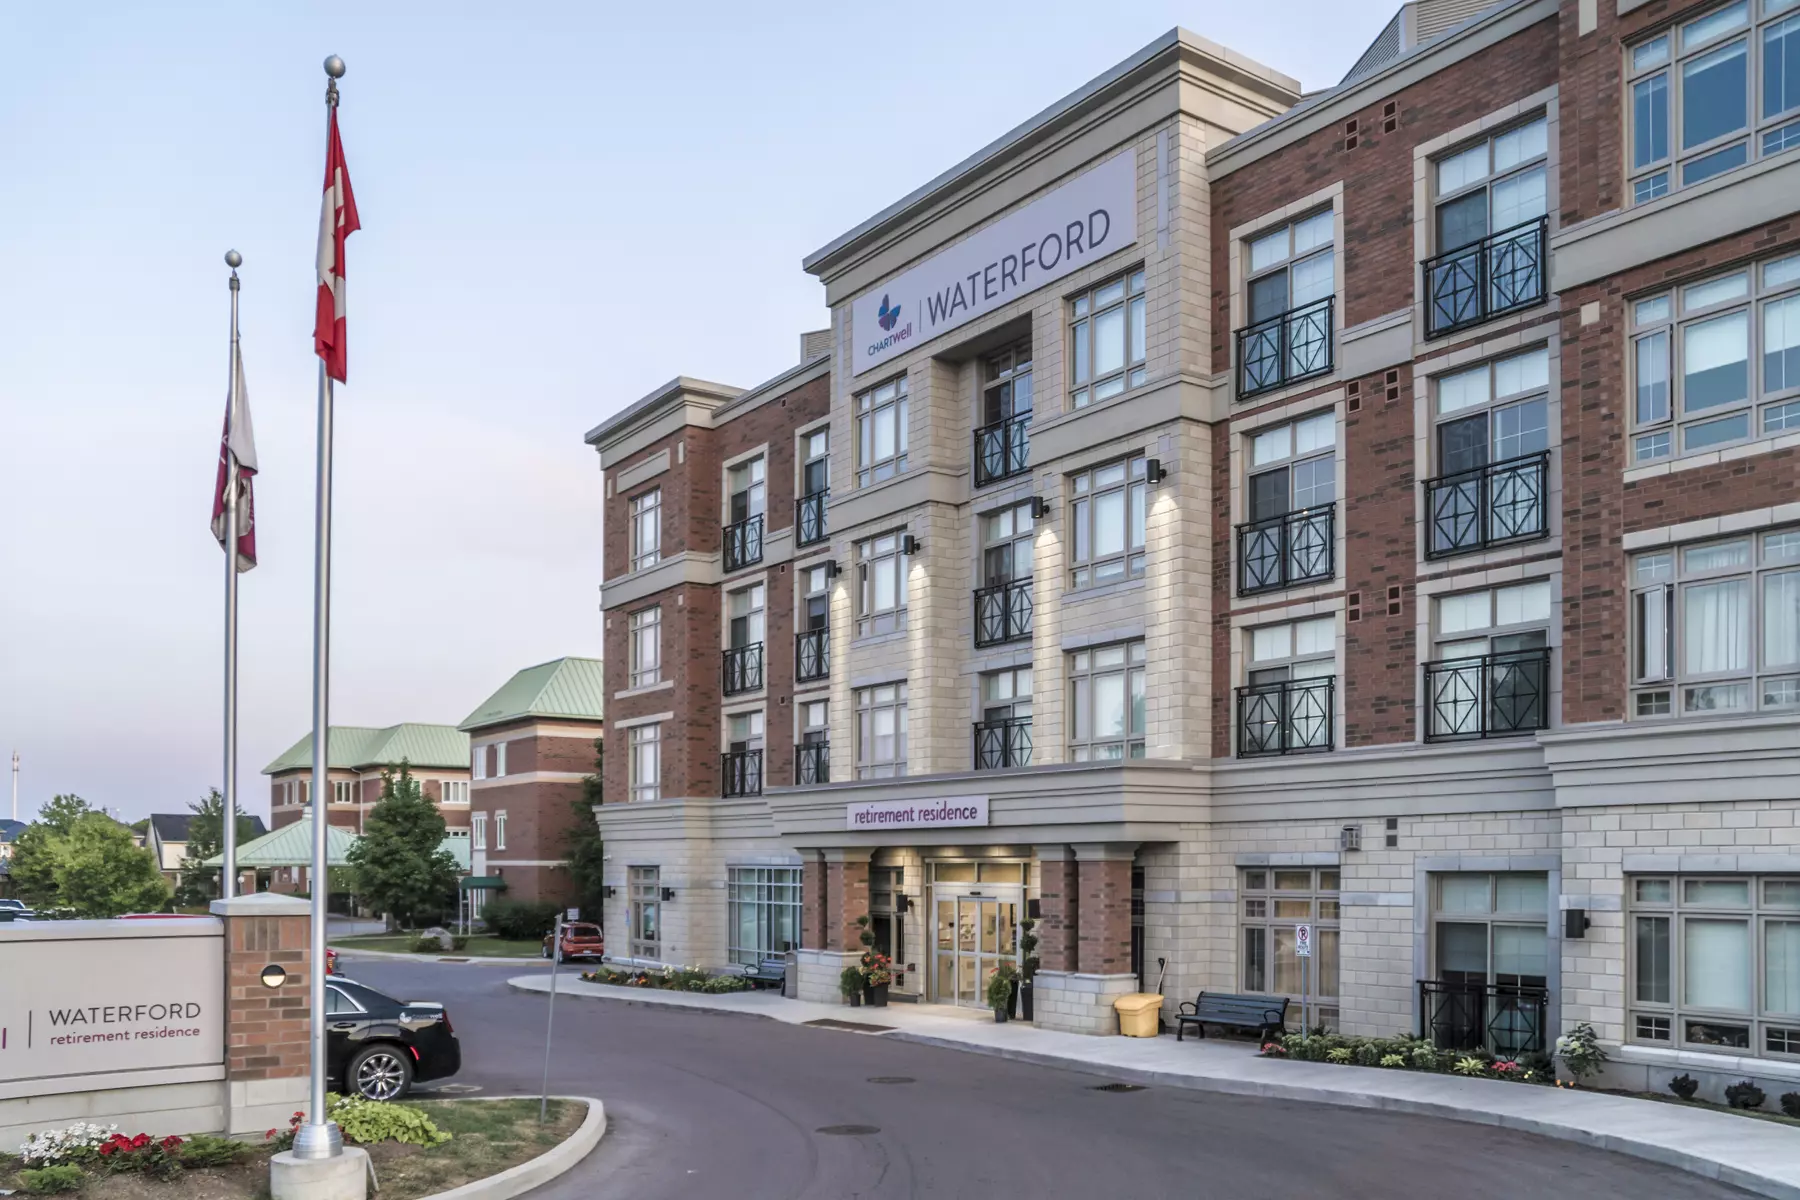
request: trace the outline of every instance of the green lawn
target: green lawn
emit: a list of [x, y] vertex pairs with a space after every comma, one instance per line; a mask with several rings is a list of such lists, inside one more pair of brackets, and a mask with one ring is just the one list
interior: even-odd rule
[[[487, 934], [476, 934], [468, 937], [465, 948], [454, 953], [463, 955], [478, 956], [535, 958], [541, 956], [543, 943], [539, 940], [510, 940]], [[382, 934], [338, 938], [331, 941], [333, 948], [348, 951], [363, 949], [387, 952], [411, 953], [417, 936], [410, 934]]]

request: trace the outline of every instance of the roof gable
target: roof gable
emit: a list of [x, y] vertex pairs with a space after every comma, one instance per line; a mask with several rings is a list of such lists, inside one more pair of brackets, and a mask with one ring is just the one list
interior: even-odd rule
[[601, 722], [604, 711], [604, 685], [601, 659], [567, 656], [519, 671], [462, 722], [458, 729], [469, 731], [529, 718], [557, 718]]
[[[406, 723], [386, 728], [331, 726], [328, 738], [328, 767], [355, 770], [399, 764], [403, 759], [416, 768], [468, 768], [469, 746], [467, 735], [448, 725]], [[266, 767], [262, 774], [275, 774], [310, 767], [313, 741], [309, 733]]]

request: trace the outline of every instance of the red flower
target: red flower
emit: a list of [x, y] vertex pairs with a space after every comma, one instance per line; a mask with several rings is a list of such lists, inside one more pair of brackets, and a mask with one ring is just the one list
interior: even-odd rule
[[110, 1141], [101, 1145], [98, 1149], [98, 1153], [102, 1156], [109, 1156], [118, 1148], [114, 1143]]
[[171, 1150], [183, 1144], [183, 1139], [178, 1136], [170, 1135], [162, 1140], [160, 1144], [161, 1148], [165, 1150]]
[[274, 1128], [270, 1128], [265, 1135], [265, 1140], [269, 1140], [274, 1139], [277, 1135], [277, 1130]]
[[149, 1144], [150, 1139], [148, 1135], [143, 1132], [131, 1138], [130, 1145], [132, 1149], [141, 1149]]

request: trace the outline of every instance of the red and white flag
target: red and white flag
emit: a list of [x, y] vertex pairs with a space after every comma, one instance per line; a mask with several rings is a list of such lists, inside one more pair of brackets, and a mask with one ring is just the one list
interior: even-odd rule
[[240, 350], [234, 354], [232, 390], [228, 400], [220, 452], [211, 525], [214, 537], [226, 549], [229, 535], [226, 527], [228, 488], [237, 488], [237, 526], [236, 569], [241, 573], [256, 567], [255, 528], [252, 478], [258, 473], [252, 425]]
[[329, 377], [340, 382], [346, 381], [347, 362], [346, 329], [345, 244], [349, 235], [360, 228], [359, 220], [338, 129], [336, 106], [330, 113], [327, 158], [317, 254], [318, 290], [314, 337], [316, 354], [324, 361]]

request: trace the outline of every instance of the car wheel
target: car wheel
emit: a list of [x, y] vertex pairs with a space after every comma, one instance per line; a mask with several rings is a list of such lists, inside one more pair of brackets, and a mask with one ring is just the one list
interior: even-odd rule
[[353, 1057], [347, 1069], [351, 1093], [369, 1100], [388, 1101], [403, 1098], [411, 1088], [413, 1069], [406, 1052], [398, 1047], [383, 1044], [364, 1048]]

